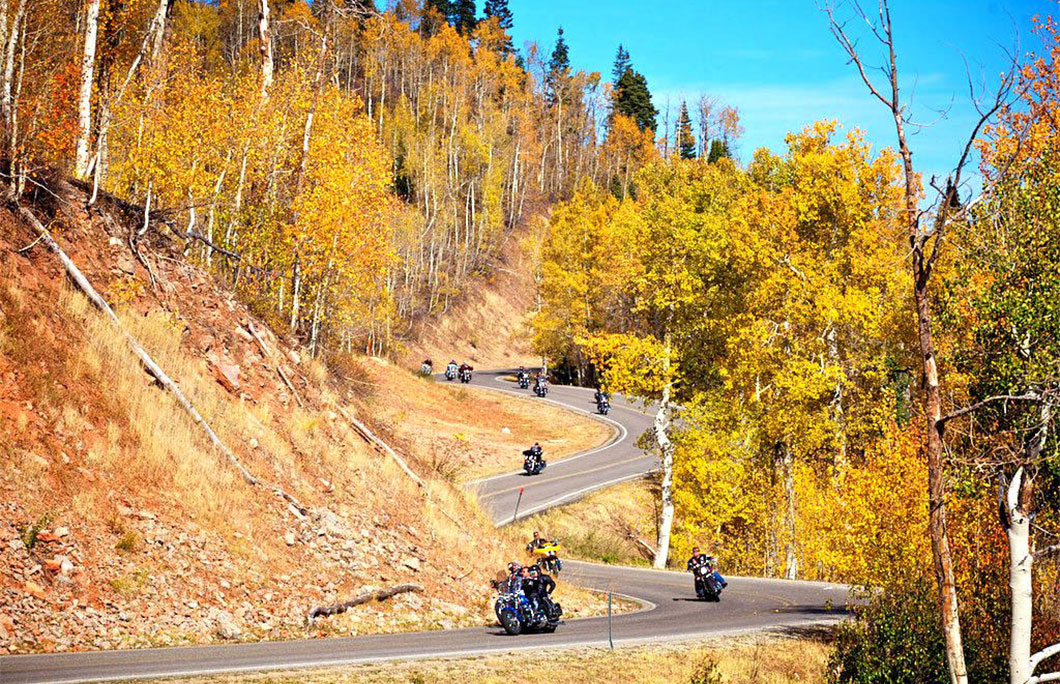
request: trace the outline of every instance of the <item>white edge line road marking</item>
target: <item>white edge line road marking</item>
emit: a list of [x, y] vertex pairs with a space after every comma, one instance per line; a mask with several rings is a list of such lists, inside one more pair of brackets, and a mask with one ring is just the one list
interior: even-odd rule
[[[409, 662], [421, 660], [454, 659], [483, 655], [491, 655], [538, 650], [556, 651], [597, 646], [604, 649], [605, 636], [590, 640], [585, 640], [551, 646], [546, 644], [536, 643], [524, 646], [480, 649], [465, 649], [437, 653], [411, 654], [396, 656], [336, 657], [301, 663], [278, 664], [269, 666], [237, 665], [197, 670], [178, 670], [138, 676], [137, 680], [196, 677], [245, 672], [264, 672], [291, 671], [386, 662]], [[714, 637], [737, 636], [770, 631], [778, 628], [807, 625], [829, 625], [839, 623], [844, 618], [811, 618], [806, 620], [793, 620], [760, 627], [749, 627], [716, 631], [692, 632], [674, 635], [650, 637], [616, 638], [614, 643], [629, 647], [663, 642], [676, 643]], [[82, 684], [93, 682], [129, 680], [129, 676], [113, 675], [111, 676], [53, 680], [52, 684]]]
[[[577, 491], [568, 493], [538, 505], [525, 511], [521, 518], [526, 518], [544, 509], [559, 505], [561, 503], [566, 503], [588, 493], [611, 485], [620, 483], [625, 481], [644, 477], [652, 471], [648, 471], [648, 473], [637, 473], [587, 487]], [[498, 528], [515, 522], [516, 518], [514, 516], [497, 523]]]
[[[564, 409], [584, 414], [590, 417], [606, 423], [618, 429], [618, 433], [606, 443], [598, 447], [563, 458], [555, 463], [567, 463], [583, 457], [591, 455], [619, 444], [625, 441], [629, 434], [628, 429], [620, 423], [604, 416], [598, 415], [586, 410], [546, 398], [545, 401]], [[469, 481], [462, 484], [467, 487], [476, 487], [486, 482], [507, 477], [521, 473], [523, 469], [519, 469], [510, 472]], [[478, 385], [474, 386], [488, 391], [501, 392], [521, 397], [526, 400], [530, 399], [514, 391], [502, 388], [494, 388]]]

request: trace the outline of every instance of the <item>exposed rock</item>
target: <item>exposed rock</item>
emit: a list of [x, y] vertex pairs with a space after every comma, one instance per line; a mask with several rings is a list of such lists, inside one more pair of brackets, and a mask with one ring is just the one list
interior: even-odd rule
[[211, 370], [219, 384], [231, 393], [238, 393], [241, 386], [239, 378], [239, 374], [240, 370], [238, 365], [221, 361], [215, 361], [210, 364]]
[[285, 541], [288, 546], [293, 546], [296, 542], [296, 537], [294, 532], [287, 532], [284, 537]]
[[421, 563], [419, 559], [411, 556], [406, 558], [402, 561], [402, 565], [407, 568], [415, 572], [420, 572]]
[[55, 528], [54, 532], [55, 536], [60, 538], [65, 537], [69, 535], [69, 530], [66, 526], [62, 526]]
[[245, 329], [241, 326], [237, 325], [235, 328], [235, 333], [240, 337], [249, 342], [253, 342], [253, 337], [250, 332]]
[[43, 586], [32, 581], [27, 581], [24, 585], [25, 592], [36, 598], [43, 600], [46, 600], [47, 596], [46, 592]]
[[129, 275], [135, 275], [136, 267], [136, 261], [130, 256], [123, 256], [117, 260], [117, 267], [119, 271]]
[[501, 429], [501, 433], [504, 434], [510, 434], [511, 432], [511, 430], [507, 427], [502, 427]]
[[288, 350], [287, 356], [291, 363], [296, 365], [300, 364], [300, 357], [297, 351], [293, 350]]
[[241, 638], [243, 634], [239, 625], [232, 614], [224, 610], [215, 608], [210, 611], [209, 616], [214, 625], [214, 632], [221, 638], [227, 640], [237, 640]]

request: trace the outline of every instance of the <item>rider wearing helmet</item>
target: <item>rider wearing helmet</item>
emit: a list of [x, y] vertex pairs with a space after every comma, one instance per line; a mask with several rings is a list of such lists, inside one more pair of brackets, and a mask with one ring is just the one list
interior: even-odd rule
[[692, 555], [687, 564], [687, 571], [694, 574], [699, 567], [706, 566], [711, 570], [714, 581], [722, 588], [727, 587], [727, 583], [714, 567], [714, 557], [701, 553], [699, 547], [692, 548]]

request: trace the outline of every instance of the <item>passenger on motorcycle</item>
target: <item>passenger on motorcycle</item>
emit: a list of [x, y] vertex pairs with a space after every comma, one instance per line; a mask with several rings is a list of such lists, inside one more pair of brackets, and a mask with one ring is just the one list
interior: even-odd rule
[[692, 573], [696, 577], [697, 595], [699, 592], [699, 580], [696, 574], [696, 570], [701, 567], [706, 566], [712, 574], [712, 577], [718, 587], [723, 588], [727, 587], [727, 583], [715, 568], [713, 557], [702, 553], [698, 547], [692, 548], [692, 555], [687, 564], [687, 571]]
[[530, 566], [524, 569], [523, 588], [524, 594], [534, 607], [545, 612], [546, 616], [552, 617], [555, 609], [550, 596], [557, 584], [548, 574], [543, 572], [536, 566]]

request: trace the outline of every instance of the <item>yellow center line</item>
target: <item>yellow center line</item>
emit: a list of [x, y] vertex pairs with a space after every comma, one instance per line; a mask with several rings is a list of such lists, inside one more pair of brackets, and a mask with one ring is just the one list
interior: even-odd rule
[[643, 459], [648, 456], [642, 454], [636, 457], [594, 468], [556, 477], [550, 479], [536, 480], [530, 484], [517, 486], [484, 494], [479, 497], [482, 499], [486, 499], [517, 490], [521, 488], [558, 481], [591, 473], [615, 467], [616, 466]]

